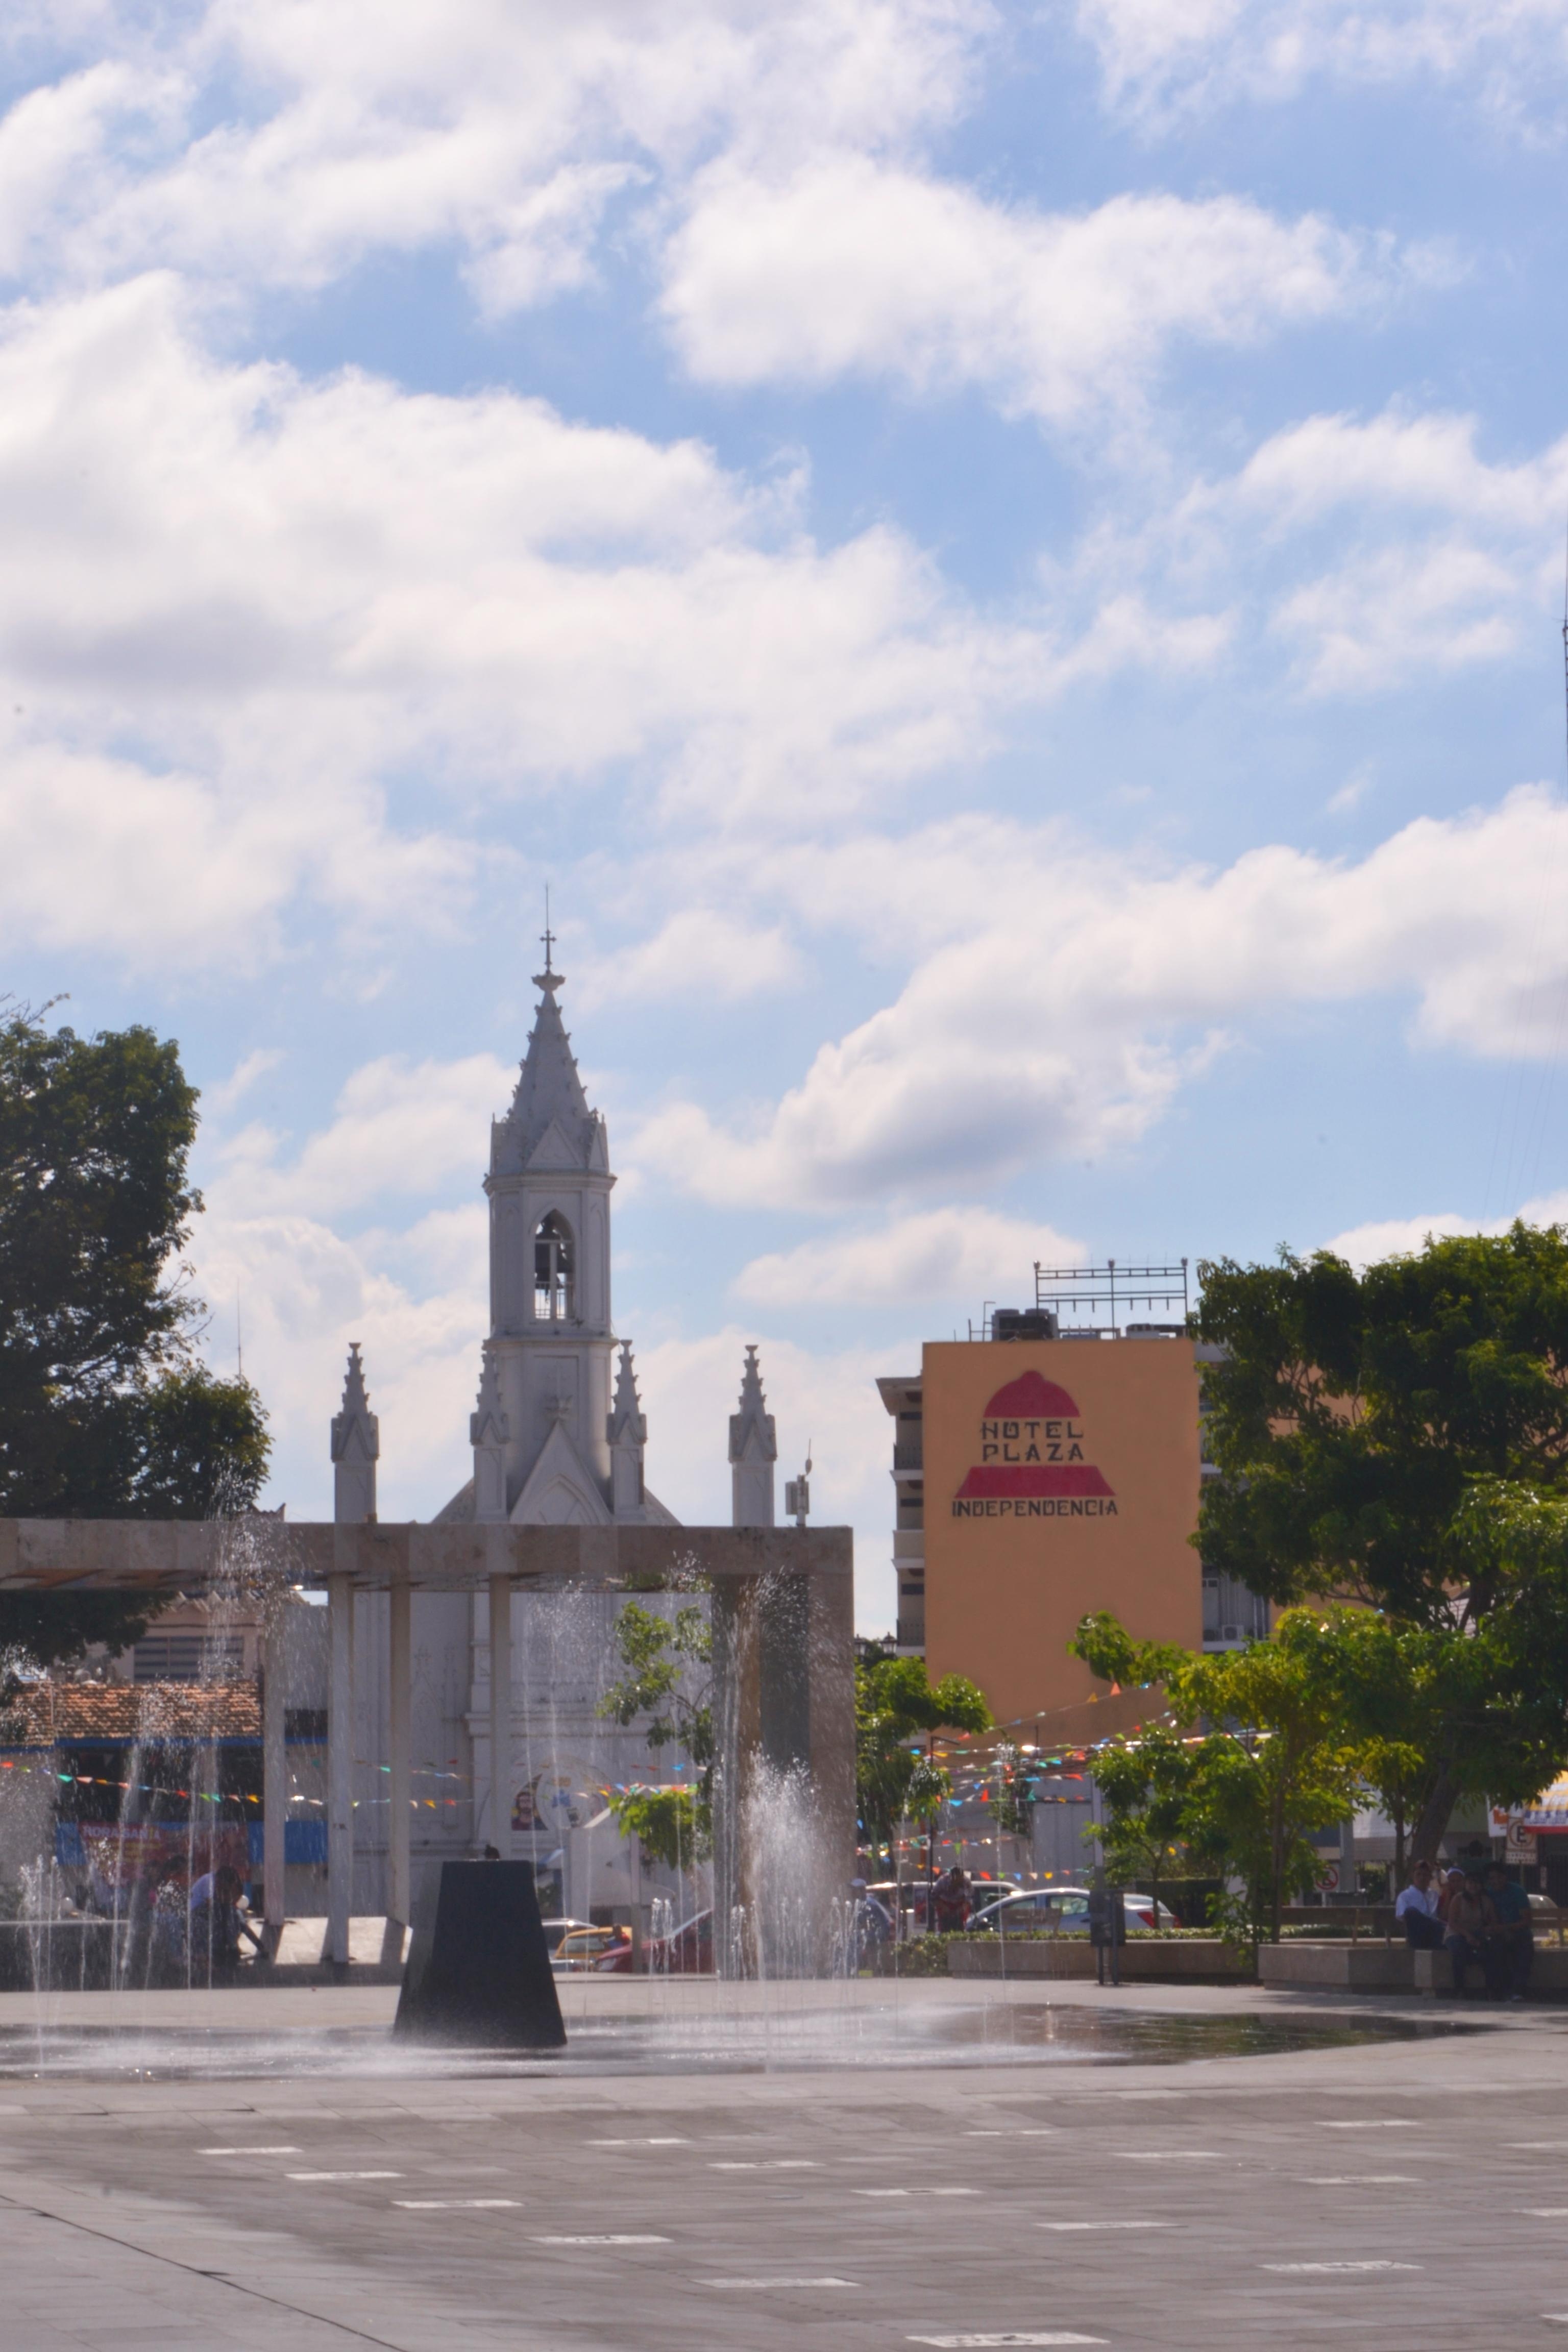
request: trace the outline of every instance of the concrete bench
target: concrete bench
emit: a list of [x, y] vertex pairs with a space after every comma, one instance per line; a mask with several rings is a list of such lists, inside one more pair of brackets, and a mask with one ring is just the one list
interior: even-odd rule
[[[1098, 1976], [1098, 1956], [1087, 1936], [1033, 1937], [994, 1936], [949, 1941], [948, 1974], [956, 1977], [1020, 1979], [1025, 1978], [1093, 1979]], [[1249, 1958], [1216, 1938], [1167, 1939], [1152, 1936], [1131, 1936], [1121, 1948], [1119, 1973], [1122, 1982], [1237, 1982], [1250, 1978]]]
[[[348, 1981], [357, 1983], [400, 1983], [409, 1937], [408, 1929], [380, 1916], [362, 1916], [350, 1918]], [[324, 1958], [327, 1923], [323, 1916], [289, 1919], [283, 1926], [269, 1966], [255, 1969], [253, 1980], [278, 1984], [320, 1980], [331, 1972]]]
[[1379, 1939], [1358, 1940], [1312, 1937], [1260, 1945], [1258, 1952], [1258, 1981], [1264, 1985], [1408, 1992], [1417, 1989], [1412, 1963], [1431, 1956], [1412, 1952], [1402, 1941], [1393, 1945]]
[[[1568, 1946], [1536, 1943], [1529, 1997], [1559, 1997], [1568, 1993]], [[1452, 1989], [1451, 1958], [1446, 1949], [1419, 1951], [1413, 1953], [1415, 1990], [1429, 1997], [1449, 1993]], [[1484, 1988], [1484, 1976], [1479, 1965], [1473, 1964], [1467, 1969], [1467, 1988], [1479, 1990]]]

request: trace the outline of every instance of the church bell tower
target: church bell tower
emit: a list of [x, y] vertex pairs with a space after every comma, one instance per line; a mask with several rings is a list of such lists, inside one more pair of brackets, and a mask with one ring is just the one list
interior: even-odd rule
[[[610, 1196], [614, 1184], [604, 1118], [588, 1105], [557, 1001], [564, 979], [552, 966], [553, 938], [546, 925], [544, 970], [533, 978], [541, 997], [510, 1108], [492, 1125], [489, 1171], [483, 1185], [489, 1202], [490, 1327], [471, 1431], [475, 1475], [467, 1517], [526, 1524], [606, 1524], [618, 1519], [669, 1521], [670, 1516], [641, 1486], [641, 1421], [626, 1349], [616, 1391], [610, 1279]], [[637, 1423], [636, 1476], [626, 1455], [632, 1420]]]

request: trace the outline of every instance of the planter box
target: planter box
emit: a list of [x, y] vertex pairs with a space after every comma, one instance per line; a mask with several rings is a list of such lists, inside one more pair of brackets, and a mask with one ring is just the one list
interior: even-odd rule
[[1263, 1944], [1258, 1950], [1258, 1981], [1265, 1985], [1409, 1991], [1417, 1989], [1414, 1963], [1424, 1956], [1413, 1952], [1402, 1943], [1303, 1938], [1276, 1945]]
[[[1086, 1937], [1013, 1937], [952, 1940], [947, 1948], [950, 1976], [1014, 1980], [1038, 1978], [1091, 1979], [1098, 1976], [1098, 1957]], [[1123, 1982], [1242, 1982], [1252, 1978], [1248, 1958], [1215, 1938], [1170, 1940], [1142, 1937], [1131, 1939], [1120, 1950], [1120, 1974]]]

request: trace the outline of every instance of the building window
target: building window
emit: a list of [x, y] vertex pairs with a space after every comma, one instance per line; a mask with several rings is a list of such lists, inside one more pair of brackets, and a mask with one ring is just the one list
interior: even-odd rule
[[550, 1212], [537, 1227], [534, 1246], [534, 1318], [554, 1322], [572, 1320], [574, 1310], [574, 1246], [570, 1228], [559, 1213]]
[[1269, 1628], [1269, 1603], [1238, 1580], [1205, 1568], [1203, 1573], [1203, 1639], [1205, 1648], [1231, 1648], [1267, 1637]]
[[167, 1681], [188, 1683], [240, 1678], [245, 1668], [243, 1638], [212, 1642], [199, 1633], [147, 1635], [135, 1644], [132, 1651], [132, 1677], [137, 1685]]

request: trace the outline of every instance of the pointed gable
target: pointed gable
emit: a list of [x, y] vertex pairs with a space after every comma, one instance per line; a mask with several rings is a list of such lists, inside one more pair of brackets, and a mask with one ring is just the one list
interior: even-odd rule
[[534, 977], [542, 992], [528, 1043], [512, 1102], [496, 1134], [497, 1164], [519, 1170], [605, 1170], [608, 1159], [602, 1121], [589, 1106], [555, 997], [563, 977], [552, 971]]
[[583, 1151], [574, 1146], [563, 1130], [560, 1118], [556, 1117], [552, 1118], [537, 1143], [526, 1151], [524, 1166], [527, 1172], [571, 1171], [579, 1169], [584, 1165]]
[[607, 1525], [613, 1522], [595, 1474], [584, 1463], [563, 1422], [554, 1422], [539, 1456], [510, 1515], [512, 1525]]

